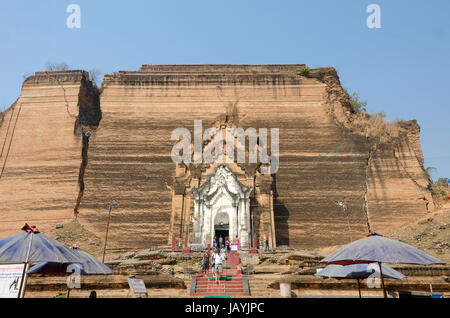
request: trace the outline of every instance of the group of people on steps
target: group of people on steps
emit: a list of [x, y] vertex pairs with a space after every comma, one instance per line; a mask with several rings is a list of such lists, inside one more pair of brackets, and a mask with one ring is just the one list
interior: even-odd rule
[[208, 273], [210, 269], [213, 274], [215, 274], [216, 279], [216, 283], [219, 283], [220, 278], [223, 271], [223, 266], [224, 260], [225, 262], [227, 258], [227, 254], [225, 249], [216, 248], [212, 253], [206, 249], [203, 255], [202, 266], [202, 272], [204, 273]]
[[[223, 265], [226, 260], [228, 255], [231, 251], [230, 241], [227, 236], [224, 241], [224, 238], [220, 234], [219, 237], [220, 238], [214, 237], [213, 242], [213, 250], [212, 254], [207, 248], [203, 254], [202, 267], [202, 272], [207, 273], [211, 268], [211, 272], [216, 275], [215, 276], [216, 283], [218, 284], [223, 270]], [[239, 248], [239, 240], [237, 236], [235, 242], [238, 250]]]

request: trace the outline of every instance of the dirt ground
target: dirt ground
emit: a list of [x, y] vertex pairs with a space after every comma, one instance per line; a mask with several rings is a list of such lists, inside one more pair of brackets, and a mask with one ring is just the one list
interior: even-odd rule
[[87, 230], [80, 224], [76, 221], [73, 221], [62, 224], [63, 228], [55, 228], [49, 236], [53, 237], [58, 241], [66, 245], [71, 247], [75, 244], [81, 249], [101, 259], [102, 254], [103, 250], [104, 238], [103, 239], [96, 236], [92, 233]]
[[422, 250], [450, 264], [450, 205], [448, 204], [436, 211], [431, 213], [426, 217], [408, 226], [402, 227], [384, 234], [385, 235], [391, 238], [399, 240]]

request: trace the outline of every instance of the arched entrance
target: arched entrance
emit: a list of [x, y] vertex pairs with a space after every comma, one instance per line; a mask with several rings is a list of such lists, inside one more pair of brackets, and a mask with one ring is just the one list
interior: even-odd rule
[[218, 212], [215, 218], [214, 225], [214, 233], [213, 235], [219, 240], [220, 235], [223, 239], [223, 243], [225, 243], [226, 238], [229, 238], [229, 218], [228, 213], [224, 212]]

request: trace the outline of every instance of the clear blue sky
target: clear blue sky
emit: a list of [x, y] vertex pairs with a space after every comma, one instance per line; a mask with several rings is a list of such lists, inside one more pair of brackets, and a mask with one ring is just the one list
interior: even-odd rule
[[[450, 0], [418, 1], [406, 0], [386, 1], [325, 0], [267, 1], [260, 0], [156, 1], [123, 1], [51, 0], [33, 1], [0, 1], [0, 109], [7, 107], [19, 96], [23, 76], [45, 68], [46, 62], [65, 62], [75, 69], [100, 69], [104, 74], [120, 70], [136, 70], [142, 64], [215, 63], [260, 64], [307, 63], [310, 67], [333, 66], [338, 70], [343, 86], [358, 93], [362, 99], [368, 101], [368, 112], [385, 112], [389, 119], [417, 119], [422, 128], [421, 138], [427, 167], [435, 167], [439, 170], [433, 176], [450, 177]], [[81, 6], [81, 29], [70, 29], [66, 27], [67, 6], [73, 3]], [[373, 2], [381, 7], [381, 29], [368, 29], [366, 8]]]

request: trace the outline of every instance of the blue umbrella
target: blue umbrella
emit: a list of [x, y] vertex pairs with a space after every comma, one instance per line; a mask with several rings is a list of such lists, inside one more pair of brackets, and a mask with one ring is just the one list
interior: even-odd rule
[[[74, 248], [73, 251], [76, 255], [84, 260], [79, 265], [81, 274], [113, 274], [112, 270], [93, 256], [77, 248]], [[72, 263], [40, 262], [31, 268], [27, 273], [30, 274], [67, 274], [67, 267]]]
[[0, 240], [0, 263], [35, 263], [42, 262], [73, 263], [79, 263], [83, 260], [80, 256], [75, 254], [72, 249], [41, 233], [25, 232], [4, 238]]
[[[319, 276], [331, 278], [344, 279], [357, 279], [359, 295], [361, 299], [361, 294], [360, 279], [364, 279], [367, 278], [375, 272], [375, 269], [369, 267], [369, 264], [356, 264], [344, 266], [340, 265], [330, 264], [316, 273], [315, 276]], [[399, 272], [387, 266], [381, 265], [383, 278], [402, 279], [406, 277], [406, 276]]]
[[25, 224], [26, 225], [22, 228], [25, 232], [7, 237], [0, 240], [0, 263], [25, 263], [25, 268], [19, 291], [19, 297], [23, 297], [27, 277], [26, 270], [28, 267], [29, 263], [45, 262], [70, 263], [83, 263], [83, 258], [75, 254], [72, 249], [46, 236], [38, 231], [36, 227]]
[[407, 244], [381, 236], [380, 234], [373, 234], [367, 237], [351, 243], [347, 245], [323, 259], [320, 261], [329, 264], [335, 264], [346, 265], [360, 263], [371, 263], [376, 262], [398, 264], [416, 264], [421, 265], [440, 264], [444, 264], [446, 263], [422, 251]]
[[383, 271], [380, 263], [407, 264], [429, 265], [432, 264], [444, 264], [446, 263], [422, 251], [407, 244], [384, 237], [377, 233], [371, 233], [368, 237], [358, 240], [347, 245], [323, 259], [320, 261], [330, 264], [348, 265], [362, 263], [371, 263], [378, 262], [381, 275], [381, 279], [384, 297], [386, 298], [387, 296], [384, 286]]

